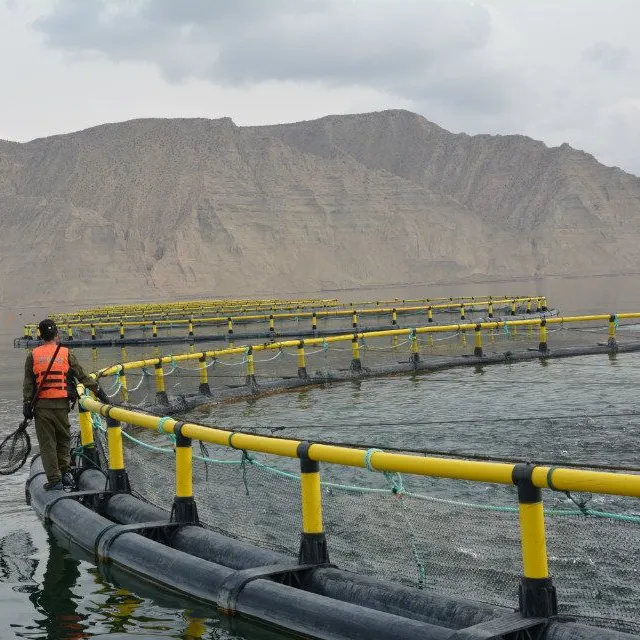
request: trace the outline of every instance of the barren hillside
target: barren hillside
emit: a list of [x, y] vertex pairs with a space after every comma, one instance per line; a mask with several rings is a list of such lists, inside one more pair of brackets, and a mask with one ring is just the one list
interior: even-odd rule
[[314, 121], [266, 127], [238, 127], [229, 119], [150, 119], [111, 124], [22, 144], [0, 141], [0, 266], [3, 274], [0, 299], [4, 304], [31, 297], [40, 301], [96, 299], [149, 299], [176, 296], [279, 293], [407, 282], [442, 282], [552, 274], [593, 274], [634, 272], [640, 264], [640, 180], [565, 145], [555, 149], [521, 136], [471, 136], [450, 133], [417, 115], [402, 110], [379, 113], [329, 117]]

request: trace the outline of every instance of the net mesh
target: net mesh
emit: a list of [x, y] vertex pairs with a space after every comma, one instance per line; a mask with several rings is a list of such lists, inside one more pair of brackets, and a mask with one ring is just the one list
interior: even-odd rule
[[[513, 608], [518, 606], [518, 585], [522, 571], [516, 488], [396, 474], [387, 474], [326, 464], [322, 469], [323, 518], [331, 561], [344, 569], [417, 587]], [[585, 497], [545, 492], [546, 529], [550, 571], [559, 595], [559, 615], [574, 617], [584, 622], [628, 632], [640, 632], [637, 604], [640, 593], [637, 577], [640, 570], [640, 515], [632, 498], [607, 499], [596, 508], [584, 506]], [[296, 556], [300, 545], [301, 507], [297, 461], [208, 445], [207, 456], [194, 449], [194, 494], [202, 522], [215, 531], [262, 547]], [[173, 457], [173, 445], [167, 439], [159, 449], [157, 438], [130, 426], [125, 440], [128, 473], [134, 488], [151, 502], [169, 511], [173, 500], [173, 465], [166, 460]]]
[[18, 429], [4, 438], [0, 445], [0, 475], [10, 475], [18, 471], [25, 463], [31, 451], [31, 446], [30, 437], [26, 430], [26, 423], [23, 423]]
[[[323, 518], [331, 561], [344, 569], [515, 609], [522, 567], [516, 488], [413, 476], [391, 476], [366, 470], [322, 465]], [[559, 613], [588, 623], [634, 633], [640, 632], [640, 616], [637, 605], [640, 597], [640, 515], [636, 499], [580, 496], [544, 491], [549, 569], [558, 592]], [[194, 492], [201, 520], [212, 529], [259, 546], [296, 556], [299, 550], [301, 517], [298, 461], [208, 445], [206, 454], [194, 449]], [[126, 462], [133, 488], [147, 500], [169, 511], [174, 497], [173, 445], [169, 439], [132, 427], [126, 427]], [[359, 338], [358, 355], [361, 367], [372, 374], [411, 369], [412, 335]], [[475, 345], [474, 331], [450, 331], [416, 335], [419, 359], [437, 366], [450, 367], [453, 358], [482, 367], [481, 361], [471, 360]], [[308, 374], [332, 380], [353, 371], [354, 346], [348, 341], [305, 345], [305, 363]], [[278, 384], [298, 376], [298, 352], [294, 346], [253, 352], [256, 385], [278, 390]], [[539, 349], [539, 327], [524, 327], [482, 331], [482, 346], [485, 357], [512, 355], [514, 359]], [[117, 375], [102, 380], [103, 387], [113, 399], [144, 407], [155, 401], [156, 383], [153, 367], [126, 372], [126, 383]], [[207, 380], [215, 397], [247, 386], [247, 351], [206, 359]], [[555, 351], [608, 346], [608, 326], [580, 328], [555, 323], [547, 328], [548, 349]], [[196, 393], [203, 374], [197, 359], [163, 364], [165, 389], [170, 397]], [[588, 425], [549, 421], [543, 439], [557, 462], [574, 460], [573, 439]], [[145, 345], [109, 350], [121, 361], [168, 356], [174, 347]], [[616, 340], [621, 349], [638, 346], [640, 326], [628, 323], [616, 327]], [[268, 423], [252, 410], [252, 398], [244, 400], [257, 432], [271, 434], [287, 428], [287, 421]], [[219, 426], [208, 403], [188, 414], [189, 421]], [[390, 324], [388, 316], [360, 318], [359, 330]], [[424, 314], [398, 317], [399, 327], [426, 326]], [[193, 353], [232, 346], [230, 342], [205, 342], [187, 347]], [[318, 320], [318, 333], [345, 326], [344, 318]], [[288, 436], [319, 441], [323, 432], [310, 430], [303, 433], [284, 432]], [[275, 331], [295, 331], [303, 320], [280, 322]], [[583, 446], [576, 457], [597, 460], [599, 451]], [[492, 452], [507, 456], [517, 453], [497, 440]], [[238, 323], [237, 332], [264, 329], [264, 325]], [[467, 311], [467, 323], [482, 319], [482, 312]], [[512, 404], [519, 402], [519, 389], [508, 389]], [[348, 420], [334, 440], [347, 439]], [[241, 342], [260, 346], [266, 341], [255, 339]], [[98, 349], [93, 349], [94, 369], [98, 368]], [[367, 433], [369, 446], [377, 446]]]

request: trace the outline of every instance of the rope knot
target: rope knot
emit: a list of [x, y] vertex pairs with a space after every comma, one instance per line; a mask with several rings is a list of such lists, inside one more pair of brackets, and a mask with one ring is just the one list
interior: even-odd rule
[[364, 460], [365, 466], [369, 471], [377, 471], [376, 469], [371, 466], [371, 458], [374, 452], [382, 452], [382, 450], [380, 449], [374, 448], [370, 448], [365, 452], [365, 456]]

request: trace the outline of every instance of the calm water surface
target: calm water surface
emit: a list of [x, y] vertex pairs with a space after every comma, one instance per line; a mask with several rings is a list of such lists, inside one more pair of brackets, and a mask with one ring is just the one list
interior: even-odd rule
[[[382, 445], [407, 446], [418, 442], [421, 446], [498, 455], [521, 454], [536, 458], [607, 460], [638, 465], [639, 431], [620, 420], [598, 418], [596, 431], [575, 420], [563, 431], [551, 420], [542, 439], [524, 430], [515, 422], [498, 436], [489, 417], [616, 413], [635, 409], [640, 372], [640, 355], [624, 354], [611, 361], [605, 356], [579, 358], [561, 362], [516, 364], [483, 372], [469, 370], [341, 385], [333, 401], [326, 401], [332, 390], [315, 389], [221, 409], [216, 418], [232, 428], [256, 424], [264, 428], [294, 426], [296, 436]], [[51, 541], [41, 523], [23, 501], [27, 468], [18, 474], [0, 478], [0, 638], [85, 638], [97, 634], [126, 632], [172, 638], [258, 638], [277, 637], [249, 624], [231, 628], [229, 619], [118, 575], [101, 575], [89, 561]], [[345, 301], [355, 300], [471, 295], [546, 295], [550, 306], [559, 308], [563, 314], [640, 311], [640, 278], [628, 276], [422, 288], [415, 286], [355, 292], [322, 292], [323, 298], [333, 294]], [[39, 320], [48, 312], [65, 311], [62, 306], [48, 309], [1, 309], [0, 351], [4, 365], [0, 371], [0, 434], [10, 433], [21, 420], [21, 383], [25, 351], [13, 348], [11, 339], [22, 334], [22, 324]], [[481, 429], [443, 424], [463, 416], [477, 418]], [[99, 367], [120, 360], [119, 349], [101, 351]], [[76, 354], [88, 370], [94, 366], [87, 350], [77, 349]], [[392, 442], [386, 422], [397, 423]]]

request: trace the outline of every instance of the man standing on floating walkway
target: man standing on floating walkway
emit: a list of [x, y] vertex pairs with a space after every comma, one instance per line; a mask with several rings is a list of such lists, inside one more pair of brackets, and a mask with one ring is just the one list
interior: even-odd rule
[[58, 344], [58, 330], [54, 321], [47, 318], [39, 323], [39, 331], [44, 343], [34, 349], [26, 358], [23, 389], [23, 415], [27, 419], [35, 418], [35, 429], [43, 465], [48, 481], [45, 485], [46, 490], [61, 490], [66, 486], [72, 487], [74, 483], [73, 477], [69, 470], [71, 463], [70, 447], [71, 443], [69, 418], [70, 402], [75, 396], [75, 388], [74, 379], [91, 389], [102, 402], [108, 402], [108, 398], [99, 386], [97, 381], [86, 374], [70, 350]]

